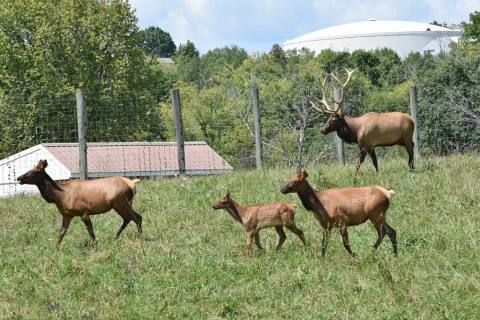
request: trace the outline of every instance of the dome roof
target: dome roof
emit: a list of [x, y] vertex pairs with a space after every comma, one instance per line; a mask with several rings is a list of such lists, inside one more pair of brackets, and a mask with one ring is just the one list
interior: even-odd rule
[[444, 36], [460, 36], [462, 31], [454, 30], [440, 26], [424, 23], [395, 20], [379, 20], [371, 19], [368, 21], [356, 22], [329, 27], [312, 32], [296, 38], [292, 40], [287, 40], [284, 44], [296, 43], [315, 40], [319, 40], [337, 38], [343, 38], [365, 36], [385, 35], [419, 33], [429, 32], [440, 33]]
[[301, 36], [291, 40], [287, 40], [284, 44], [285, 49], [300, 49], [304, 47], [317, 51], [329, 48], [335, 50], [344, 50], [351, 51], [359, 49], [370, 50], [378, 48], [385, 47], [393, 49], [402, 57], [413, 51], [420, 51], [433, 40], [444, 39], [461, 36], [461, 31], [425, 23], [405, 21], [387, 20], [379, 20], [371, 19], [366, 21], [344, 24], [321, 29]]

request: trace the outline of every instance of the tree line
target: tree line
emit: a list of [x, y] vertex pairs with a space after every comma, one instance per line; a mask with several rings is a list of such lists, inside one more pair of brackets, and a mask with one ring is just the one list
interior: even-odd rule
[[[351, 53], [325, 50], [318, 54], [306, 50], [285, 52], [278, 44], [274, 44], [269, 52], [252, 54], [237, 46], [216, 48], [201, 55], [191, 40], [176, 46], [170, 35], [159, 27], [151, 27], [141, 30], [133, 10], [126, 1], [72, 0], [32, 2], [16, 2], [0, 0], [0, 137], [0, 159], [40, 142], [76, 142], [75, 90], [82, 87], [86, 96], [88, 125], [87, 141], [146, 141], [175, 140], [169, 91], [176, 86], [180, 89], [186, 140], [204, 140], [233, 165], [249, 167], [254, 165], [254, 144], [250, 89], [253, 84], [259, 87], [260, 94], [264, 151], [267, 164], [307, 164], [330, 158], [331, 137], [320, 136], [319, 129], [326, 118], [311, 108], [311, 101], [321, 98], [319, 85], [326, 73], [334, 72], [343, 77], [344, 68], [359, 69], [346, 92], [345, 113], [356, 116], [370, 111], [408, 111], [408, 90], [413, 83], [419, 87], [419, 122], [422, 151], [435, 154], [474, 150], [478, 152], [480, 103], [480, 12], [471, 13], [469, 22], [464, 24], [465, 33], [462, 41], [448, 53], [436, 55], [414, 53], [402, 60], [394, 51], [385, 48], [369, 52], [359, 50]], [[161, 58], [171, 57], [176, 63], [173, 67], [164, 64]]]

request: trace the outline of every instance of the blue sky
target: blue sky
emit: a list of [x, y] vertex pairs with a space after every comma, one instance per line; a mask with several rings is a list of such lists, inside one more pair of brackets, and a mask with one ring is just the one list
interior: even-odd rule
[[177, 46], [189, 40], [193, 41], [202, 54], [211, 49], [236, 44], [249, 52], [268, 51], [274, 43], [282, 44], [285, 40], [326, 27], [338, 24], [366, 20], [373, 18], [380, 20], [390, 19], [429, 22], [435, 20], [439, 22], [456, 23], [467, 21], [469, 13], [480, 9], [480, 0], [349, 0], [208, 0], [130, 0], [130, 4], [135, 8], [140, 27], [157, 26], [170, 33]]

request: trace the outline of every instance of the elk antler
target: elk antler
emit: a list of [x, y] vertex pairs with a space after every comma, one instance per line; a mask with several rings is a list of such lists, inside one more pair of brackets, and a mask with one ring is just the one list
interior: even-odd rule
[[329, 75], [330, 74], [327, 74], [324, 79], [321, 86], [322, 99], [321, 100], [315, 99], [318, 101], [322, 104], [323, 104], [323, 107], [320, 107], [316, 106], [312, 101], [311, 103], [313, 108], [321, 113], [332, 114], [334, 113], [334, 110], [330, 108], [330, 107], [326, 99], [326, 96], [324, 91], [324, 87]]
[[358, 69], [348, 70], [350, 69], [345, 69], [347, 73], [347, 80], [343, 83], [332, 73], [330, 74], [334, 80], [340, 84], [340, 100], [336, 101], [334, 97], [334, 103], [337, 105], [335, 111], [334, 109], [334, 113], [337, 113], [342, 111], [341, 109], [343, 105], [344, 94], [344, 90], [347, 85], [351, 79], [352, 74]]

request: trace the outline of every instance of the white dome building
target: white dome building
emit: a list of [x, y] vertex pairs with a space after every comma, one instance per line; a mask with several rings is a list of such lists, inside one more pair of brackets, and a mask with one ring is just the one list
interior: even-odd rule
[[450, 41], [457, 42], [463, 31], [460, 31], [425, 23], [389, 20], [383, 21], [379, 21], [372, 19], [368, 21], [344, 24], [330, 27], [309, 33], [291, 40], [287, 40], [284, 44], [284, 50], [307, 48], [318, 53], [324, 49], [331, 49], [335, 51], [347, 51], [351, 52], [355, 50], [362, 49], [368, 51], [380, 48], [389, 48], [395, 51], [402, 59], [412, 52], [423, 52], [428, 51], [434, 53], [448, 50]]

